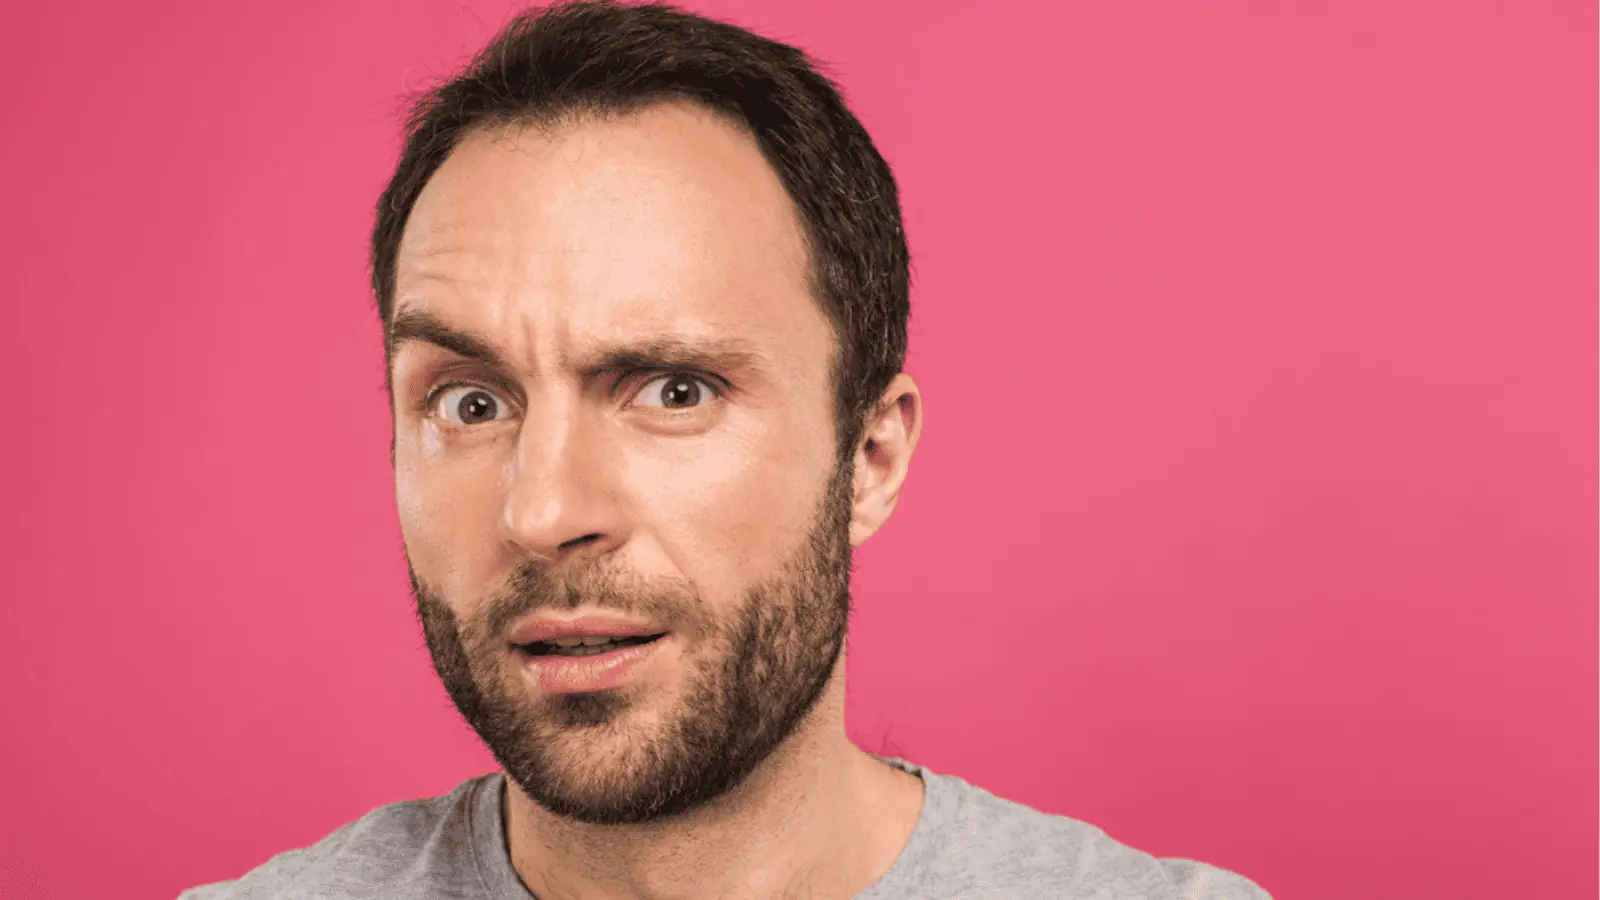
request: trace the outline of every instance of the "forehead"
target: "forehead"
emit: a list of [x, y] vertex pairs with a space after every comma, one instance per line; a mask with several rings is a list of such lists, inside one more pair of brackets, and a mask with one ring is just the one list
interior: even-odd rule
[[417, 199], [396, 259], [396, 309], [421, 309], [466, 329], [522, 343], [577, 342], [603, 335], [611, 342], [635, 332], [643, 339], [667, 329], [683, 339], [732, 332], [799, 339], [827, 324], [812, 297], [803, 229], [792, 202], [750, 135], [709, 111], [687, 103], [669, 103], [622, 115], [578, 120], [548, 127], [514, 126], [472, 133], [463, 139]]

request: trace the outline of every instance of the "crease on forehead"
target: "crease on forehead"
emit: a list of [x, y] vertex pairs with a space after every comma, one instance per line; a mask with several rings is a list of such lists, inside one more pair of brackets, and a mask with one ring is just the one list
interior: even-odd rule
[[[536, 139], [561, 141], [586, 124], [622, 123], [659, 109], [670, 114], [641, 124], [680, 132], [667, 156], [684, 157], [683, 130], [695, 128], [694, 119], [732, 126], [765, 174], [731, 179], [714, 178], [719, 196], [705, 205], [698, 240], [711, 239], [727, 209], [747, 209], [764, 194], [781, 200], [782, 228], [761, 227], [786, 246], [740, 249], [727, 273], [714, 268], [704, 284], [704, 272], [681, 267], [681, 254], [657, 251], [646, 255], [687, 277], [654, 282], [647, 274], [608, 285], [603, 299], [592, 307], [573, 298], [591, 295], [598, 285], [567, 284], [574, 273], [558, 255], [554, 266], [540, 267], [529, 255], [540, 256], [538, 245], [518, 248], [526, 239], [512, 219], [492, 210], [505, 193], [492, 194], [487, 208], [445, 200], [461, 190], [480, 196], [498, 180], [490, 169], [458, 169], [444, 195], [424, 189], [403, 236], [396, 273], [394, 319], [411, 309], [432, 313], [434, 326], [449, 325], [457, 338], [475, 331], [477, 342], [452, 341], [458, 348], [470, 344], [481, 358], [492, 348], [500, 364], [532, 354], [527, 344], [539, 342], [564, 358], [541, 363], [585, 368], [601, 357], [637, 356], [688, 357], [695, 345], [754, 370], [774, 370], [778, 361], [760, 348], [762, 327], [740, 342], [737, 336], [770, 319], [770, 306], [792, 291], [818, 315], [805, 231], [793, 202], [748, 131], [718, 112], [689, 101], [648, 104], [639, 109], [575, 115], [543, 123], [499, 123], [469, 132], [452, 154], [514, 150], [538, 160], [534, 147], [519, 147], [518, 135], [531, 129]], [[569, 315], [542, 316], [529, 301], [544, 290], [586, 322], [574, 329]], [[781, 252], [795, 268], [793, 283], [763, 285], [764, 278], [746, 279], [751, 272], [776, 273], [775, 256]], [[730, 288], [728, 309], [697, 309], [691, 301], [680, 306], [673, 293], [697, 297], [722, 293]], [[649, 158], [637, 142], [625, 142], [624, 157]], [[402, 334], [387, 343], [392, 362], [399, 345], [420, 337]], [[734, 221], [732, 235], [749, 237], [750, 229]], [[508, 279], [500, 266], [519, 268], [534, 266]], [[618, 334], [618, 325], [637, 323], [632, 335]], [[712, 155], [727, 156], [731, 146], [724, 142]], [[669, 115], [681, 109], [693, 118]], [[423, 329], [439, 335], [443, 328]], [[535, 273], [533, 284], [522, 277]]]
[[[588, 375], [606, 371], [655, 368], [695, 368], [768, 375], [774, 370], [774, 361], [758, 341], [717, 329], [681, 323], [677, 326], [641, 329], [630, 335], [611, 331], [595, 337], [556, 345], [557, 358], [550, 363]], [[493, 334], [451, 322], [449, 318], [418, 305], [409, 304], [397, 310], [388, 341], [391, 355], [408, 345], [423, 345], [503, 370], [526, 368]]]

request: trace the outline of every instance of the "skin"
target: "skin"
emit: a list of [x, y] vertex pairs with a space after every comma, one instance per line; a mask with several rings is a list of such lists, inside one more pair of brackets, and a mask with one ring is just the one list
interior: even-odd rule
[[[642, 745], [687, 715], [693, 691], [728, 653], [719, 628], [734, 622], [762, 584], [808, 585], [791, 572], [827, 515], [830, 484], [836, 484], [839, 543], [859, 548], [893, 512], [921, 429], [921, 396], [909, 375], [896, 376], [850, 458], [838, 459], [828, 367], [836, 338], [808, 289], [806, 243], [792, 203], [750, 135], [696, 106], [670, 102], [624, 116], [476, 133], [464, 139], [417, 200], [397, 260], [396, 317], [421, 315], [482, 340], [502, 361], [493, 367], [417, 338], [392, 349], [397, 500], [408, 563], [440, 614], [460, 621], [477, 683], [505, 692], [542, 730], [547, 764], [578, 797], [599, 798], [625, 778]], [[814, 707], [734, 788], [679, 814], [628, 824], [601, 824], [554, 812], [509, 781], [504, 808], [512, 864], [539, 898], [853, 897], [888, 870], [908, 840], [922, 805], [922, 782], [854, 747], [844, 730], [845, 656], [837, 654]], [[597, 585], [645, 585], [680, 604], [667, 644], [638, 669], [604, 725], [580, 730], [555, 714], [559, 698], [543, 697], [486, 625], [516, 579], [533, 569], [582, 598], [581, 612], [614, 609]], [[666, 340], [698, 353], [705, 382], [688, 403], [670, 371], [594, 371], [607, 349], [659, 346]], [[451, 416], [472, 391], [487, 391], [495, 413], [471, 424]], [[439, 404], [425, 402], [431, 390], [458, 380]]]

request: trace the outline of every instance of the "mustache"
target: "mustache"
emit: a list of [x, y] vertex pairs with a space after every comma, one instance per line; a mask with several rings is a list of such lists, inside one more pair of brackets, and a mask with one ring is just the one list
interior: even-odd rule
[[485, 621], [488, 634], [502, 634], [523, 618], [540, 611], [573, 611], [583, 608], [648, 619], [666, 625], [698, 620], [699, 607], [695, 592], [686, 584], [669, 580], [647, 581], [636, 574], [597, 561], [581, 568], [559, 571], [549, 565], [528, 561], [519, 565], [508, 577], [506, 587], [487, 602]]

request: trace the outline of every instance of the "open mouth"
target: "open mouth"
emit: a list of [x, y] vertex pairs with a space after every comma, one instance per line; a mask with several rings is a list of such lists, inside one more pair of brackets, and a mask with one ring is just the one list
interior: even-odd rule
[[598, 636], [575, 637], [518, 645], [518, 649], [532, 657], [579, 657], [596, 655], [629, 647], [649, 644], [664, 637], [665, 633], [622, 637]]

